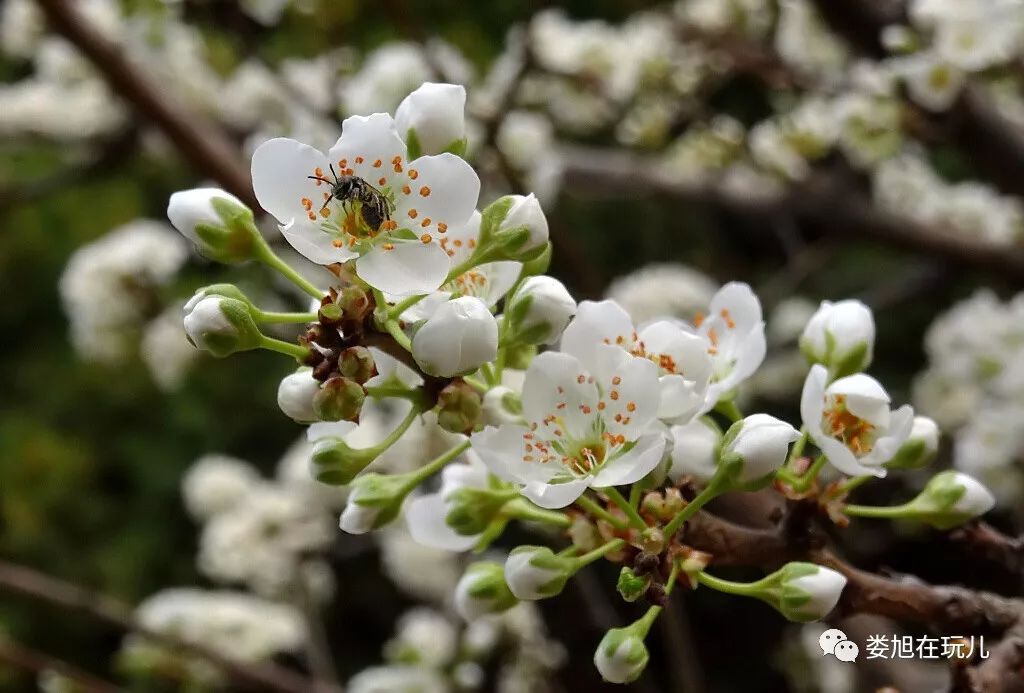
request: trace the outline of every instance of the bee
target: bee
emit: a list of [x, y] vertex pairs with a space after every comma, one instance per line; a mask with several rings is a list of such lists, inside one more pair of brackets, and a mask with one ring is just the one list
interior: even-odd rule
[[384, 194], [361, 177], [352, 175], [337, 175], [331, 163], [330, 170], [333, 177], [333, 182], [321, 176], [314, 175], [307, 178], [327, 183], [332, 188], [320, 211], [324, 210], [333, 198], [341, 201], [345, 208], [350, 201], [358, 201], [360, 205], [360, 212], [364, 223], [373, 233], [377, 232], [385, 221], [390, 219], [392, 208], [391, 204]]

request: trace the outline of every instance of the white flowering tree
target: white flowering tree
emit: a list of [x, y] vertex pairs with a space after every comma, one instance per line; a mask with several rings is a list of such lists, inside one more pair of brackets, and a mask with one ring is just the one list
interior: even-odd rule
[[[1023, 275], [1024, 101], [1019, 69], [1024, 43], [1024, 5], [1010, 0], [895, 3], [695, 0], [637, 13], [618, 25], [545, 10], [509, 32], [505, 49], [478, 81], [456, 48], [411, 32], [359, 62], [336, 45], [318, 57], [271, 66], [253, 56], [225, 76], [197, 55], [202, 38], [187, 20], [193, 2], [167, 2], [149, 13], [98, 1], [20, 0], [4, 5], [4, 50], [31, 61], [31, 74], [0, 92], [1, 126], [18, 136], [42, 134], [80, 147], [151, 131], [209, 181], [169, 195], [166, 224], [141, 219], [76, 252], [60, 285], [77, 350], [90, 359], [115, 363], [140, 344], [155, 379], [172, 390], [200, 351], [217, 358], [263, 349], [287, 362], [276, 405], [305, 431], [271, 481], [242, 460], [207, 455], [183, 482], [184, 505], [201, 527], [197, 566], [219, 589], [172, 588], [148, 598], [133, 614], [15, 564], [0, 564], [0, 585], [110, 620], [129, 631], [119, 654], [123, 670], [142, 677], [165, 675], [199, 689], [237, 686], [282, 691], [339, 690], [339, 652], [323, 610], [345, 586], [331, 568], [332, 550], [378, 533], [393, 582], [430, 605], [406, 612], [383, 651], [387, 664], [348, 677], [351, 691], [553, 690], [550, 673], [565, 662], [591, 661], [604, 682], [668, 687], [647, 670], [649, 635], [681, 592], [730, 594], [730, 615], [756, 599], [797, 624], [869, 615], [944, 638], [987, 637], [991, 652], [953, 658], [941, 681], [955, 691], [1009, 691], [1024, 684], [1024, 600], [979, 588], [942, 585], [855, 568], [858, 531], [880, 520], [934, 529], [1019, 575], [1021, 544], [978, 519], [1015, 496], [1005, 469], [1024, 454], [1020, 425], [1023, 367], [1018, 298], [1008, 307], [983, 294], [935, 325], [927, 344], [932, 363], [915, 386], [917, 413], [868, 372], [877, 354], [875, 313], [861, 300], [779, 302], [769, 321], [755, 289], [662, 265], [613, 284], [605, 300], [577, 300], [566, 284], [592, 297], [597, 279], [585, 251], [548, 216], [560, 199], [658, 195], [708, 205], [731, 217], [771, 225], [781, 244], [796, 245], [773, 287], [821, 262], [821, 244], [850, 229], [924, 254], [941, 280], [950, 262]], [[536, 605], [583, 581], [603, 599], [625, 601], [586, 653], [551, 642]], [[265, 269], [254, 290], [218, 281], [177, 302], [166, 291], [188, 260], [187, 244], [198, 262]], [[250, 2], [239, 5], [247, 19], [271, 28], [289, 13], [316, 15], [309, 3]], [[645, 220], [611, 217], [592, 239], [636, 250]], [[749, 80], [767, 93], [754, 114], [734, 112], [718, 103]], [[968, 175], [946, 178], [936, 163], [942, 145], [978, 156]], [[51, 685], [106, 686], [66, 663], [50, 663]], [[954, 469], [925, 472], [939, 453], [940, 424], [956, 435]], [[901, 477], [896, 500], [876, 489], [886, 477]], [[752, 392], [780, 404], [768, 414]], [[53, 118], [54, 98], [69, 117]]]

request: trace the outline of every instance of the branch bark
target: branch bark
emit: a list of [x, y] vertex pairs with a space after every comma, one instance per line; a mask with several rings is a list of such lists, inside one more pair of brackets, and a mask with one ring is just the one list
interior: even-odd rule
[[47, 672], [54, 672], [73, 682], [76, 690], [85, 693], [117, 693], [120, 688], [62, 660], [23, 645], [5, 637], [0, 637], [0, 662], [4, 662], [13, 667], [31, 672], [37, 676]]
[[206, 648], [151, 630], [139, 622], [128, 605], [100, 593], [89, 590], [23, 566], [0, 560], [0, 590], [33, 598], [67, 610], [85, 614], [124, 630], [137, 633], [153, 641], [184, 653], [204, 659], [218, 668], [241, 690], [273, 691], [277, 693], [307, 693], [314, 690], [313, 683], [301, 675], [274, 664], [247, 664], [234, 661]]
[[258, 206], [251, 185], [249, 172], [235, 144], [217, 127], [182, 108], [148, 76], [128, 59], [120, 48], [99, 32], [82, 15], [74, 3], [63, 0], [37, 0], [53, 29], [80, 50], [95, 66], [115, 91], [137, 111], [165, 134], [192, 164], [251, 206]]

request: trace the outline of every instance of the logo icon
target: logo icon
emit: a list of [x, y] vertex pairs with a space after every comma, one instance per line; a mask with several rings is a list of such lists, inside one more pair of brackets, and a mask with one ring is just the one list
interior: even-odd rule
[[819, 645], [823, 651], [823, 655], [833, 655], [839, 660], [845, 662], [854, 662], [859, 654], [859, 649], [856, 643], [848, 639], [845, 633], [838, 629], [833, 628], [823, 632], [819, 638]]

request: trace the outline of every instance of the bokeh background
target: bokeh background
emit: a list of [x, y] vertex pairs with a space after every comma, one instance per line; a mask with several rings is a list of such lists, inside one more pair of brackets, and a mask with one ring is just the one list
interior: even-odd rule
[[[803, 366], [793, 343], [818, 300], [858, 297], [875, 309], [878, 337], [872, 370], [899, 403], [908, 401], [948, 425], [938, 466], [969, 465], [985, 451], [984, 480], [1002, 490], [994, 522], [1009, 533], [1019, 528], [1020, 405], [998, 407], [998, 425], [980, 414], [992, 401], [1024, 402], [1020, 388], [991, 386], [1021, 361], [1011, 329], [1024, 313], [1007, 303], [1024, 284], [1021, 202], [1020, 57], [969, 71], [965, 80], [994, 99], [989, 122], [981, 119], [965, 88], [943, 108], [914, 93], [910, 67], [888, 90], [864, 90], [856, 73], [909, 51], [882, 45], [868, 20], [902, 22], [930, 40], [902, 6], [836, 2], [837, 16], [820, 17], [814, 2], [706, 0], [669, 5], [631, 0], [548, 3], [508, 0], [481, 3], [331, 0], [284, 2], [84, 0], [70, 4], [180, 111], [214, 127], [245, 167], [254, 145], [278, 133], [329, 145], [346, 114], [388, 110], [425, 79], [462, 82], [470, 92], [470, 155], [484, 179], [483, 203], [507, 191], [537, 190], [550, 221], [556, 254], [551, 270], [580, 300], [612, 294], [645, 319], [663, 311], [691, 318], [717, 285], [734, 279], [749, 282], [763, 301], [773, 345], [769, 363], [742, 394], [747, 407], [796, 420]], [[214, 585], [197, 566], [201, 526], [182, 502], [182, 478], [197, 459], [215, 452], [245, 460], [269, 480], [302, 431], [275, 406], [276, 385], [291, 367], [272, 353], [254, 352], [219, 361], [190, 353], [172, 318], [196, 287], [219, 281], [237, 282], [279, 309], [298, 309], [302, 301], [257, 267], [224, 267], [207, 262], [161, 234], [95, 272], [117, 281], [69, 275], [69, 260], [114, 230], [151, 225], [161, 232], [170, 193], [215, 180], [72, 43], [51, 28], [33, 0], [3, 0], [0, 29], [0, 545], [1, 557], [134, 604], [167, 587]], [[859, 690], [894, 682], [943, 681], [943, 674], [912, 663], [860, 668], [859, 678], [815, 669], [800, 642], [809, 636], [765, 607], [702, 592], [678, 599], [652, 643], [652, 663], [635, 691]], [[341, 681], [387, 658], [381, 651], [406, 609], [432, 600], [394, 575], [432, 562], [444, 584], [449, 558], [416, 558], [409, 545], [335, 533], [321, 552], [337, 586], [322, 612]], [[173, 676], [125, 672], [117, 657], [125, 634], [111, 625], [0, 589], [0, 635], [138, 690], [192, 690]], [[613, 595], [613, 569], [603, 565], [541, 610], [552, 656], [539, 691], [602, 691], [590, 654], [605, 628], [627, 622], [635, 610]], [[934, 531], [861, 522], [844, 532], [843, 546], [854, 563], [1017, 594], [1019, 578], [968, 557], [960, 545]], [[864, 502], [907, 499], [927, 476], [909, 475], [873, 487]], [[31, 671], [0, 663], [0, 690], [34, 690], [41, 679]], [[927, 343], [930, 325], [983, 287], [999, 298], [977, 299]], [[872, 122], [846, 118], [837, 101], [867, 91]], [[131, 317], [111, 326], [98, 317], [120, 309], [112, 290], [132, 295]], [[159, 257], [176, 266], [159, 277], [135, 269], [159, 267]], [[860, 151], [852, 133], [859, 127], [875, 135]], [[775, 122], [774, 144], [769, 135], [752, 136], [761, 122]], [[482, 691], [498, 686], [492, 657]], [[306, 667], [302, 655], [284, 655], [287, 666]], [[520, 119], [502, 128], [510, 110]]]

